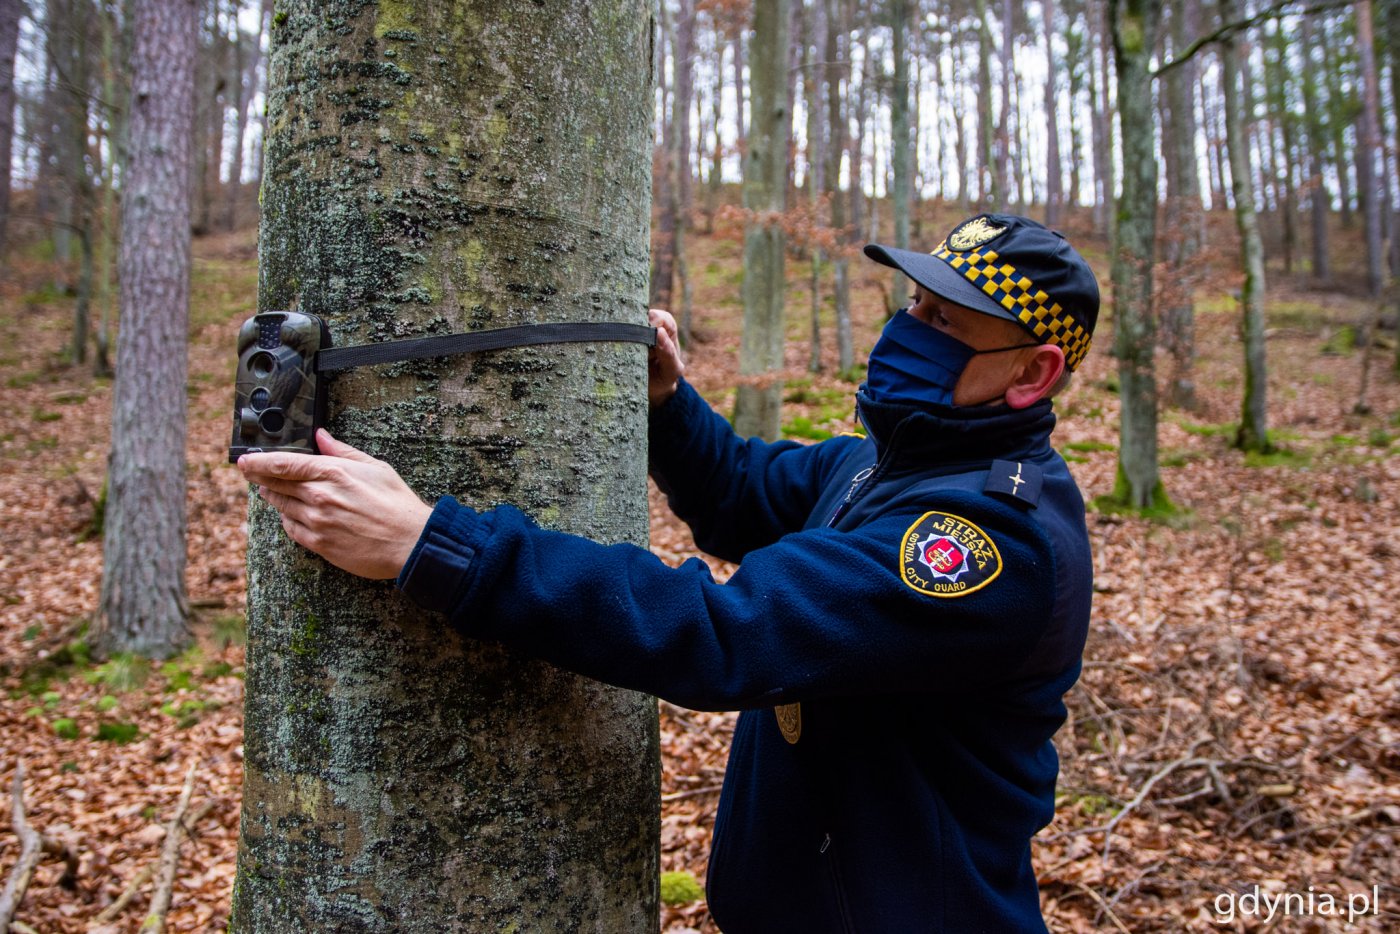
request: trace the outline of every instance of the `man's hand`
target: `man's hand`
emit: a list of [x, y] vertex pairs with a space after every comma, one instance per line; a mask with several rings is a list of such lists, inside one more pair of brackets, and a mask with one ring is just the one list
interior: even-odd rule
[[248, 481], [258, 485], [258, 493], [281, 514], [283, 528], [291, 539], [339, 567], [361, 577], [380, 579], [396, 578], [415, 545], [432, 511], [406, 484], [391, 466], [333, 438], [326, 430], [317, 431], [317, 444], [322, 456], [280, 453], [245, 454], [236, 463]]
[[679, 378], [684, 374], [684, 364], [680, 355], [677, 325], [673, 316], [667, 311], [652, 308], [649, 312], [649, 324], [657, 330], [657, 344], [649, 353], [649, 371], [648, 394], [650, 407], [654, 409], [664, 404], [676, 392]]

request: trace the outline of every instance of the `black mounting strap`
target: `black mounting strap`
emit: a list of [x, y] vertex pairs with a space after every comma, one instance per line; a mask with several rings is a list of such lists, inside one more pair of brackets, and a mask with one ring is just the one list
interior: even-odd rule
[[447, 335], [439, 335], [320, 350], [316, 357], [316, 370], [322, 372], [410, 360], [544, 344], [588, 342], [633, 342], [655, 347], [657, 331], [649, 326], [598, 322], [564, 323], [524, 325]]

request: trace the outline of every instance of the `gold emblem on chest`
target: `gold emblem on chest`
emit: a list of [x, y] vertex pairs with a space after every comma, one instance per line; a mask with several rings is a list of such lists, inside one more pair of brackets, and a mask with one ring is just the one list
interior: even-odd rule
[[777, 724], [785, 740], [790, 744], [796, 744], [801, 736], [802, 726], [801, 703], [792, 703], [775, 707], [774, 712]]

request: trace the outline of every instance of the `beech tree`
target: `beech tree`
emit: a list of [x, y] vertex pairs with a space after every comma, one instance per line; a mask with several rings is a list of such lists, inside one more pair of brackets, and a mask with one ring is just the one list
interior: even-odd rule
[[186, 390], [190, 263], [190, 178], [196, 24], [194, 0], [135, 0], [132, 9], [132, 84], [119, 258], [121, 325], [118, 333], [104, 535], [104, 566], [99, 610], [94, 623], [94, 643], [104, 652], [130, 651], [165, 658], [188, 642], [186, 588]]
[[[458, 636], [441, 619], [417, 610], [387, 584], [355, 579], [288, 541], [272, 509], [254, 500], [249, 519], [248, 653], [242, 822], [230, 930], [407, 932], [527, 930], [655, 931], [658, 911], [659, 763], [655, 699], [608, 687]], [[600, 0], [591, 4], [454, 0], [438, 3], [284, 0], [272, 20], [258, 307], [324, 314], [338, 345], [510, 325], [588, 320], [642, 323], [646, 318], [651, 151], [649, 14], [643, 0]], [[425, 498], [450, 493], [478, 509], [509, 501], [551, 527], [608, 542], [646, 542], [646, 358], [636, 344], [573, 344], [523, 348], [344, 371], [330, 385], [331, 432], [392, 464]]]
[[784, 333], [783, 317], [784, 303], [785, 236], [779, 221], [786, 208], [786, 164], [791, 132], [791, 115], [786, 94], [788, 36], [790, 19], [788, 0], [757, 0], [754, 13], [754, 32], [751, 53], [751, 117], [744, 166], [743, 205], [752, 214], [745, 231], [743, 292], [744, 322], [739, 375], [748, 379], [738, 387], [734, 417], [735, 430], [742, 435], [777, 439], [780, 427]]

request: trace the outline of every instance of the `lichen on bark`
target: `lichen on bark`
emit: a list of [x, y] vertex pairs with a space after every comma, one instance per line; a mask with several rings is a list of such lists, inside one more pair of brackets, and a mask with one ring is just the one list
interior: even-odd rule
[[[657, 744], [654, 702], [470, 641], [410, 606], [391, 586], [355, 580], [287, 542], [270, 508], [250, 506], [249, 625], [244, 806], [232, 931], [508, 929], [655, 930], [657, 915]], [[271, 48], [260, 262], [260, 309], [297, 308], [326, 316], [337, 345], [527, 323], [645, 320], [650, 175], [649, 22], [641, 0], [589, 4], [456, 2], [436, 4], [301, 1], [280, 4]], [[606, 541], [645, 542], [645, 355], [637, 345], [590, 344], [536, 347], [346, 371], [331, 383], [331, 431], [394, 465], [426, 500], [449, 493], [478, 509], [513, 502], [548, 526]]]

